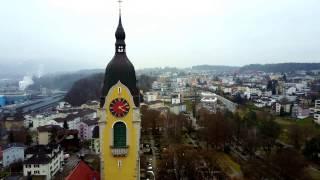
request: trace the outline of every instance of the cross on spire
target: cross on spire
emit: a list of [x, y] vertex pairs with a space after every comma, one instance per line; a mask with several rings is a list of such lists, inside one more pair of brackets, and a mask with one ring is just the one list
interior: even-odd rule
[[124, 1], [121, 0], [116, 1], [119, 3], [119, 14], [121, 17], [121, 3]]

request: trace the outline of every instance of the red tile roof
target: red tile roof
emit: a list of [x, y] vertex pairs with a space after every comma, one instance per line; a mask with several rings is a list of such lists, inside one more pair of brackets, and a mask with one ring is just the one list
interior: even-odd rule
[[85, 162], [81, 161], [80, 161], [73, 171], [67, 176], [65, 180], [100, 180], [100, 176], [99, 173], [90, 168]]

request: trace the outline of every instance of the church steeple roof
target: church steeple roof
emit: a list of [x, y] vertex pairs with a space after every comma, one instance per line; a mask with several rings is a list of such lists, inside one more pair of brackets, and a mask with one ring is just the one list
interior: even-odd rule
[[121, 14], [119, 16], [119, 21], [117, 29], [115, 33], [116, 40], [115, 47], [115, 54], [111, 61], [109, 63], [106, 68], [103, 88], [102, 89], [102, 94], [100, 103], [100, 107], [104, 107], [103, 106], [105, 102], [105, 97], [107, 94], [110, 88], [119, 81], [123, 84], [128, 87], [130, 91], [133, 96], [135, 105], [138, 107], [140, 102], [140, 93], [136, 85], [137, 80], [136, 79], [135, 70], [133, 65], [128, 58], [126, 54], [125, 33], [124, 29], [122, 25]]
[[119, 41], [123, 41], [124, 43], [125, 37], [125, 33], [124, 29], [122, 25], [121, 14], [119, 16], [119, 21], [117, 29], [115, 33], [115, 35], [117, 42]]

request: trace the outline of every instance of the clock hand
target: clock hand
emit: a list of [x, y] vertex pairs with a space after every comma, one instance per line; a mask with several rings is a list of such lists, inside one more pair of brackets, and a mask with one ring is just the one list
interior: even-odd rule
[[123, 106], [118, 106], [118, 110], [119, 109], [123, 111], [125, 111], [123, 108]]

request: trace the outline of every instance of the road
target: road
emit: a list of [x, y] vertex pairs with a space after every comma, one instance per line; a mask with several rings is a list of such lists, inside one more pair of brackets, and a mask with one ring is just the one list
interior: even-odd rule
[[156, 151], [155, 142], [153, 137], [150, 133], [150, 143], [152, 151], [152, 165], [154, 172], [156, 169], [156, 154], [155, 149]]

